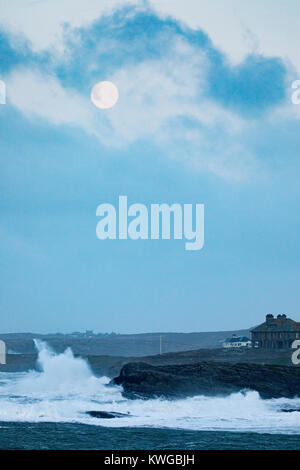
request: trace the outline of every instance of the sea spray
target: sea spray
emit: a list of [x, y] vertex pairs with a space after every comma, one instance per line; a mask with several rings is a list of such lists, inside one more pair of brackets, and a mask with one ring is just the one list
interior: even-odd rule
[[[109, 379], [105, 377], [95, 377], [84, 359], [75, 357], [70, 349], [60, 354], [56, 354], [44, 343], [36, 342], [40, 372], [34, 371], [23, 373], [0, 374], [0, 421], [43, 422], [56, 422], [81, 423], [111, 427], [137, 427], [170, 428], [197, 430], [211, 430], [300, 434], [299, 412], [282, 413], [281, 408], [300, 408], [300, 399], [284, 399], [262, 400], [257, 392], [237, 393], [224, 397], [213, 397], [199, 396], [185, 399], [169, 401], [160, 399], [144, 400], [128, 400], [123, 397], [121, 387], [108, 387]], [[125, 413], [130, 413], [126, 417], [107, 420], [90, 417], [85, 413], [92, 410]]]
[[99, 381], [92, 373], [89, 366], [85, 360], [79, 357], [75, 358], [72, 351], [69, 347], [62, 354], [56, 354], [46, 343], [39, 340], [33, 340], [38, 351], [38, 366], [42, 373], [33, 373], [24, 379], [22, 385], [24, 386], [27, 379], [28, 390], [45, 392], [49, 394], [50, 392], [68, 394], [89, 393], [98, 391]]

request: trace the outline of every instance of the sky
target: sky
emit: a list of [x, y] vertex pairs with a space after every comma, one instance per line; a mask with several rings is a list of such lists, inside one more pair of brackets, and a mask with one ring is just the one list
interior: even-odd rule
[[[287, 0], [283, 9], [281, 0], [187, 0], [111, 1], [91, 0], [2, 0], [0, 15], [0, 79], [6, 84], [6, 104], [0, 104], [1, 217], [0, 328], [1, 333], [30, 331], [38, 333], [84, 331], [129, 333], [213, 331], [247, 328], [261, 323], [267, 313], [284, 313], [300, 322], [300, 302], [299, 275], [300, 187], [299, 182], [300, 106], [292, 103], [292, 81], [300, 79], [299, 26], [300, 5], [298, 0]], [[127, 195], [129, 203], [205, 204], [205, 244], [201, 251], [185, 251], [183, 240], [99, 240], [96, 236], [96, 207], [102, 203], [118, 204], [119, 195]], [[119, 100], [112, 109], [101, 110], [92, 104], [90, 97], [92, 86], [103, 80], [112, 81], [119, 89]]]

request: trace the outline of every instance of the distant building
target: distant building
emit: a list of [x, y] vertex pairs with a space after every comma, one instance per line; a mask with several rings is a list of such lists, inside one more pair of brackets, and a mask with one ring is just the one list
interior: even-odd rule
[[90, 337], [94, 336], [94, 334], [93, 330], [86, 330], [85, 335], [86, 337]]
[[73, 332], [68, 336], [70, 336], [75, 338], [79, 338], [83, 336], [83, 333], [79, 332], [75, 332], [77, 331]]
[[69, 335], [67, 336], [70, 336], [74, 338], [90, 338], [95, 336], [93, 330], [87, 330], [84, 332], [73, 332]]
[[244, 336], [238, 336], [234, 334], [233, 334], [231, 338], [227, 338], [223, 343], [223, 347], [226, 348], [247, 348], [252, 347], [252, 343], [250, 339]]
[[300, 323], [288, 318], [285, 314], [279, 315], [275, 318], [272, 314], [268, 314], [264, 323], [252, 329], [251, 334], [252, 343], [257, 345], [258, 347], [268, 349], [289, 349], [294, 340], [300, 338]]

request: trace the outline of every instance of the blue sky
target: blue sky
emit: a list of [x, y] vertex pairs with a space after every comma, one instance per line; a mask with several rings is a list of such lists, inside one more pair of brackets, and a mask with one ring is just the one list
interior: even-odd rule
[[[124, 2], [87, 0], [85, 7], [76, 0], [28, 2], [16, 0], [5, 1], [0, 15], [0, 77], [7, 86], [7, 105], [0, 105], [1, 208], [1, 331], [69, 332], [76, 330], [114, 331], [122, 333], [157, 331], [211, 331], [250, 327], [260, 322], [266, 313], [285, 313], [300, 321], [299, 296], [299, 183], [300, 107], [291, 103], [291, 83], [300, 77], [298, 57], [295, 53], [294, 22], [299, 6], [292, 0], [285, 12], [280, 14], [275, 0], [270, 13], [268, 0], [253, 3], [252, 9], [230, 0], [213, 15], [211, 2], [185, 2], [185, 11], [177, 1]], [[205, 247], [199, 252], [185, 252], [183, 241], [98, 240], [95, 235], [97, 206], [105, 202], [116, 204], [121, 194], [127, 195], [129, 203], [205, 203]], [[118, 86], [120, 97], [116, 107], [99, 111], [90, 101], [91, 87], [100, 80], [111, 80]], [[278, 43], [278, 30], [291, 41]], [[268, 23], [262, 29], [262, 15], [269, 12]]]

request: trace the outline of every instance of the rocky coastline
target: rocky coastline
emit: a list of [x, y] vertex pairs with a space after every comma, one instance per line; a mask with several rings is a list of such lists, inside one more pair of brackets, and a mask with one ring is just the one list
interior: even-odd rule
[[170, 399], [191, 397], [197, 395], [205, 395], [209, 396], [226, 395], [236, 392], [250, 390], [257, 391], [263, 399], [286, 397], [284, 398], [292, 398], [300, 395], [300, 368], [285, 366], [244, 363], [237, 363], [203, 362], [191, 364], [160, 366], [155, 366], [145, 363], [138, 362], [125, 364], [122, 368], [120, 374], [111, 381], [112, 384], [121, 385], [123, 389], [123, 394], [128, 398], [140, 398], [147, 399], [161, 397]]

